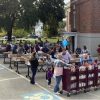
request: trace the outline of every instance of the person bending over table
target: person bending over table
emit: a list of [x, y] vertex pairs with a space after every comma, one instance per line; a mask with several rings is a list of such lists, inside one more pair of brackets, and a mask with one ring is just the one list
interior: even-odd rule
[[30, 82], [31, 84], [35, 84], [35, 77], [38, 67], [39, 63], [36, 57], [36, 53], [34, 52], [33, 51], [31, 59], [29, 60], [31, 65], [32, 77]]
[[68, 64], [68, 62], [69, 64], [72, 57], [68, 50], [68, 47], [67, 49], [63, 48], [62, 54], [62, 58], [61, 58], [64, 62]]

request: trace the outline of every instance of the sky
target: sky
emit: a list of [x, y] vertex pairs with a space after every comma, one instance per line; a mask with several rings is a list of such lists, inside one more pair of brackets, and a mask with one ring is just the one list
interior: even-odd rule
[[64, 0], [65, 3], [69, 2], [71, 0]]

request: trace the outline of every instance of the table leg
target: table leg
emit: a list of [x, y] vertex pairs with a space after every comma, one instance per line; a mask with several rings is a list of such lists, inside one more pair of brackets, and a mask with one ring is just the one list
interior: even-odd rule
[[11, 61], [11, 57], [10, 59], [10, 63], [9, 68], [11, 68], [12, 70]]
[[17, 62], [17, 67], [16, 65], [17, 69], [16, 71], [19, 75], [20, 73], [18, 69], [18, 60]]
[[30, 66], [29, 65], [25, 65], [28, 67], [28, 72], [26, 76], [26, 77], [31, 79], [31, 77], [29, 75], [29, 70]]
[[4, 55], [4, 63], [5, 65], [5, 61], [6, 55]]
[[42, 64], [40, 70], [44, 72], [46, 71], [43, 69], [43, 66]]
[[40, 72], [40, 71], [39, 67], [37, 71]]

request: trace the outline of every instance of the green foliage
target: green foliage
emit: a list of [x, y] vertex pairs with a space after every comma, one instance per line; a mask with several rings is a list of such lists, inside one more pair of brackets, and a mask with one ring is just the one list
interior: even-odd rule
[[8, 39], [11, 40], [12, 30], [14, 28], [19, 28], [19, 30], [17, 30], [14, 32], [12, 33], [16, 34], [17, 37], [23, 37], [25, 35], [26, 37], [26, 32], [23, 30], [21, 29], [24, 29], [28, 31], [33, 30], [34, 30], [34, 25], [35, 27], [36, 23], [39, 19], [45, 24], [43, 25], [47, 27], [46, 30], [43, 30], [46, 32], [48, 36], [52, 36], [57, 34], [58, 32], [57, 33], [58, 26], [58, 22], [62, 20], [63, 17], [64, 19], [64, 0], [0, 0], [0, 28], [4, 28], [7, 31]]
[[39, 16], [40, 20], [45, 24], [43, 25], [48, 25], [49, 36], [50, 35], [52, 36], [57, 35], [58, 31], [57, 33], [58, 23], [58, 22], [62, 20], [63, 19], [65, 15], [64, 8], [64, 0], [39, 0], [39, 6], [38, 4], [39, 10]]
[[4, 36], [5, 34], [6, 36], [6, 30], [5, 32], [4, 28], [1, 28], [0, 33], [0, 37]]
[[42, 32], [43, 36], [48, 37], [49, 32], [48, 27], [48, 25], [44, 25], [43, 28], [43, 34]]
[[20, 5], [18, 0], [0, 0], [0, 4], [1, 8], [0, 11], [1, 9], [0, 16], [2, 18], [0, 18], [2, 21], [2, 25], [0, 27], [6, 28], [5, 29], [7, 32], [8, 37], [8, 41], [11, 41], [12, 31], [13, 25], [14, 27], [15, 20], [17, 16], [19, 13], [19, 11]]
[[44, 27], [44, 32], [47, 37], [49, 37], [56, 36], [58, 33], [57, 29], [58, 31], [58, 23], [54, 16], [50, 15], [52, 16], [49, 17], [48, 24], [45, 24]]
[[38, 0], [29, 0], [31, 1], [25, 0], [0, 0], [0, 29], [1, 27], [5, 28], [6, 32], [7, 30], [8, 40], [11, 41], [12, 29], [14, 28], [12, 27], [23, 28], [26, 30], [30, 30], [31, 29], [32, 31], [32, 28], [36, 23], [38, 19], [37, 14], [37, 8], [35, 4], [35, 2]]
[[57, 35], [58, 31], [57, 33], [58, 24], [57, 20], [52, 14], [49, 18], [48, 24], [49, 28], [48, 27], [49, 32], [49, 36], [53, 36], [52, 35], [54, 36]]
[[27, 31], [26, 31], [23, 29], [17, 29], [13, 31], [14, 33], [12, 34], [18, 38], [28, 37], [26, 36], [28, 35]]
[[39, 16], [40, 20], [44, 23], [46, 23], [51, 15], [53, 15], [56, 19], [57, 21], [61, 21], [65, 14], [64, 13], [64, 0], [39, 0]]
[[36, 6], [36, 0], [29, 0], [31, 1], [25, 0], [20, 0], [22, 10], [21, 8], [21, 14], [18, 21], [17, 22], [17, 26], [24, 28], [27, 30], [33, 29], [31, 28], [36, 25], [36, 22], [38, 22], [37, 7]]
[[62, 21], [60, 21], [58, 27], [59, 25], [58, 30], [60, 32], [62, 32], [62, 29], [63, 31], [66, 25], [66, 22]]

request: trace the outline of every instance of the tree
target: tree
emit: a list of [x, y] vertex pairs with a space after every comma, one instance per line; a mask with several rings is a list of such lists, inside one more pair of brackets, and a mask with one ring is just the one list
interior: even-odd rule
[[11, 41], [12, 32], [12, 28], [14, 25], [15, 20], [18, 12], [20, 10], [18, 10], [20, 6], [19, 7], [19, 3], [18, 0], [0, 0], [0, 5], [1, 9], [0, 10], [1, 10], [0, 14], [0, 18], [2, 22], [1, 27], [4, 27], [7, 32], [8, 37], [8, 41]]
[[20, 28], [18, 27], [23, 28], [25, 29], [28, 30], [30, 29], [30, 27], [34, 26], [38, 19], [39, 18], [35, 16], [37, 16], [37, 12], [36, 8], [37, 9], [35, 5], [36, 0], [29, 0], [31, 1], [25, 0], [0, 0], [0, 9], [1, 7], [0, 12], [0, 20], [2, 23], [1, 25], [0, 23], [0, 27], [6, 28], [5, 29], [7, 32], [8, 37], [8, 41], [11, 41], [12, 34], [12, 30], [14, 26]]
[[39, 13], [39, 17], [40, 19], [44, 24], [45, 27], [47, 25], [48, 26], [49, 34], [53, 35], [57, 35], [58, 30], [57, 32], [57, 30], [59, 21], [61, 21], [64, 17], [65, 16], [64, 9], [64, 0], [39, 0], [38, 6], [39, 10], [38, 8]]
[[38, 0], [28, 0], [30, 1], [26, 0], [20, 0], [21, 6], [21, 15], [19, 19], [17, 24], [19, 25], [17, 26], [27, 29], [25, 30], [30, 30], [31, 27], [31, 29], [36, 25], [36, 21], [37, 23], [38, 21], [37, 9], [36, 2]]
[[66, 22], [62, 21], [59, 22], [59, 27], [58, 31], [61, 32], [64, 30], [65, 30]]

